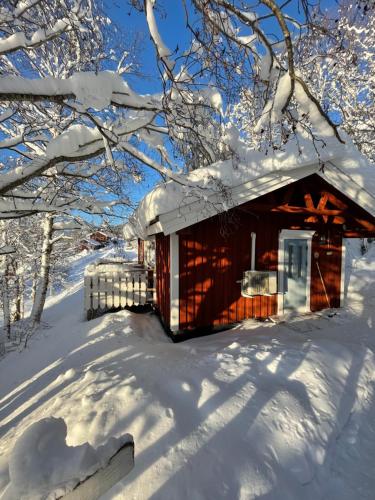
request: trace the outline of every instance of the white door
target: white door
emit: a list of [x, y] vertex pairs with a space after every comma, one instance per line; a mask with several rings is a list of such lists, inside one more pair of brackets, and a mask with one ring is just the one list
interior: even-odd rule
[[291, 311], [306, 310], [307, 302], [307, 285], [308, 281], [307, 277], [308, 263], [308, 239], [284, 239], [284, 271], [283, 275], [284, 279], [284, 309]]

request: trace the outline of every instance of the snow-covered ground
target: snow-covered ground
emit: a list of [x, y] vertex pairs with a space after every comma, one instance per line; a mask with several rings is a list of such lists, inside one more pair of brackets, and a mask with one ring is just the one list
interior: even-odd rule
[[82, 269], [92, 257], [77, 259], [70, 289], [49, 300], [43, 320], [49, 325], [34, 337], [25, 351], [11, 353], [0, 362], [0, 492], [8, 482], [8, 456], [16, 440], [29, 425], [44, 417], [63, 417], [67, 425], [67, 444], [73, 446], [88, 442], [96, 448], [110, 437], [131, 433], [134, 437], [136, 453], [134, 470], [104, 496], [103, 500], [136, 499], [215, 499], [320, 500], [373, 500], [375, 488], [375, 312], [375, 249], [371, 249], [367, 257], [360, 259], [356, 247], [352, 244], [348, 250], [348, 276], [346, 290], [349, 306], [331, 318], [325, 313], [299, 317], [280, 324], [248, 322], [233, 330], [174, 345], [164, 334], [156, 317], [150, 314], [139, 315], [124, 311], [87, 322], [83, 319]]

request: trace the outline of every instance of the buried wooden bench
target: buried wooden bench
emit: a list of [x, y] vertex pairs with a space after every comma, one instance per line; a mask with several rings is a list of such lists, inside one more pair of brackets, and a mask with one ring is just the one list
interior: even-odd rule
[[110, 490], [113, 486], [130, 473], [134, 466], [134, 442], [128, 442], [123, 445], [112, 457], [109, 461], [106, 467], [98, 470], [92, 475], [81, 482], [70, 492], [62, 497], [58, 497], [62, 500], [97, 500], [106, 492]]

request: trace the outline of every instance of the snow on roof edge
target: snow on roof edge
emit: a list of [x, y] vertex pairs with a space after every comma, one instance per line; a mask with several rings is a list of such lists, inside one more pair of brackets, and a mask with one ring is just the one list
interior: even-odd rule
[[[134, 239], [138, 237], [145, 240], [149, 235], [148, 229], [150, 225], [156, 225], [154, 234], [162, 229], [161, 223], [155, 224], [159, 219], [183, 207], [192, 206], [202, 199], [207, 199], [213, 195], [223, 194], [223, 188], [232, 190], [248, 182], [266, 177], [273, 173], [277, 176], [299, 171], [304, 167], [326, 164], [326, 170], [329, 170], [329, 164], [336, 165], [346, 178], [348, 182], [352, 181], [361, 189], [366, 190], [369, 196], [373, 198], [375, 208], [375, 166], [357, 150], [350, 139], [346, 137], [347, 141], [344, 145], [335, 140], [327, 140], [325, 148], [319, 148], [310, 141], [303, 139], [298, 143], [298, 155], [295, 148], [289, 148], [282, 152], [274, 152], [268, 155], [245, 148], [241, 151], [240, 160], [237, 164], [232, 160], [220, 161], [206, 167], [192, 171], [183, 178], [191, 186], [182, 186], [173, 181], [169, 181], [158, 185], [143, 198], [124, 229], [125, 239]], [[233, 207], [225, 206], [225, 197], [223, 197], [223, 211]]]

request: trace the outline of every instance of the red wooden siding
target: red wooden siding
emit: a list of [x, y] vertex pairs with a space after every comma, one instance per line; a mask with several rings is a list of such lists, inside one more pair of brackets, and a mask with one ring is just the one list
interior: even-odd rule
[[157, 302], [156, 306], [164, 324], [169, 328], [170, 322], [170, 237], [159, 234], [156, 237], [156, 294]]
[[[231, 210], [226, 214], [213, 217], [194, 225], [179, 232], [179, 296], [180, 300], [179, 323], [180, 330], [189, 330], [204, 327], [210, 327], [234, 323], [246, 318], [263, 318], [277, 313], [277, 295], [246, 298], [241, 296], [240, 284], [236, 282], [241, 279], [243, 271], [250, 269], [251, 257], [251, 232], [256, 232], [256, 269], [278, 271], [278, 257], [279, 234], [282, 229], [307, 229], [316, 231], [312, 245], [311, 268], [311, 289], [310, 304], [313, 311], [319, 310], [329, 307], [339, 307], [340, 300], [342, 237], [364, 234], [367, 220], [370, 227], [374, 227], [375, 219], [358, 206], [319, 177], [314, 175], [295, 183], [294, 188], [288, 186]], [[306, 208], [305, 201], [307, 193], [316, 208], [323, 193], [330, 193], [348, 207], [345, 217], [318, 216], [306, 214], [302, 209], [300, 213], [287, 213], [271, 209], [283, 203]], [[168, 315], [169, 313], [169, 272], [165, 292], [168, 296]], [[323, 245], [320, 237], [324, 234], [326, 239]], [[168, 270], [169, 268], [169, 246], [168, 248]], [[161, 298], [161, 288], [158, 293]]]
[[249, 317], [266, 317], [276, 313], [277, 305], [276, 296], [266, 297], [256, 297], [252, 299], [242, 297], [240, 284], [236, 282], [242, 278], [243, 271], [250, 269], [251, 257], [251, 231], [257, 232], [257, 242], [256, 261], [258, 269], [277, 270], [277, 253], [278, 229], [268, 224], [267, 231], [259, 232], [259, 228], [262, 224], [249, 215], [245, 214], [239, 214], [235, 225], [231, 227], [226, 225], [227, 235], [221, 235], [221, 231], [224, 227], [222, 217], [215, 217], [202, 222], [180, 232], [180, 245], [179, 264], [180, 280], [179, 284], [180, 304], [180, 329], [184, 330], [201, 327], [216, 326], [234, 323]]
[[[331, 307], [340, 307], [340, 301], [341, 272], [342, 250], [342, 239], [341, 235], [327, 232], [320, 235], [315, 235], [312, 242], [311, 277], [311, 294], [310, 305], [312, 311], [316, 311]], [[320, 241], [322, 235], [324, 234], [325, 240], [325, 244]]]
[[93, 240], [102, 243], [108, 242], [110, 238], [105, 234], [100, 231], [97, 231], [92, 233], [88, 236]]

